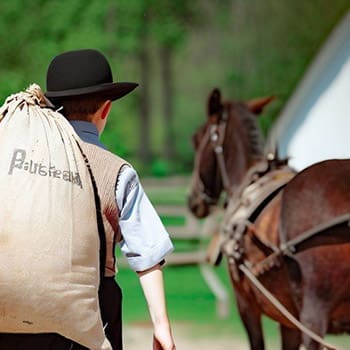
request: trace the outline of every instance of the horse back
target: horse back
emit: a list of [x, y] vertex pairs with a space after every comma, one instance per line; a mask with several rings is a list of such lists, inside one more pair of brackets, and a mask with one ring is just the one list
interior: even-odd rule
[[321, 224], [324, 224], [338, 216], [350, 213], [350, 159], [338, 160], [328, 160], [317, 163], [305, 169], [296, 175], [287, 185], [284, 190], [282, 198], [281, 219], [281, 240], [288, 241]]

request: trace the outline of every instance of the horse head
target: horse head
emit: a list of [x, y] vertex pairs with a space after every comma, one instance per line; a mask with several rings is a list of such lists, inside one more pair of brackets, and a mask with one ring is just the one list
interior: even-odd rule
[[263, 157], [263, 149], [261, 133], [254, 115], [260, 114], [264, 106], [271, 101], [273, 97], [261, 98], [242, 103], [231, 101], [222, 101], [220, 89], [215, 88], [209, 96], [207, 106], [207, 118], [205, 122], [194, 134], [192, 139], [195, 153], [188, 205], [194, 215], [201, 218], [209, 215], [212, 207], [217, 205], [223, 192], [230, 196], [235, 188], [240, 182], [248, 168], [257, 160]]

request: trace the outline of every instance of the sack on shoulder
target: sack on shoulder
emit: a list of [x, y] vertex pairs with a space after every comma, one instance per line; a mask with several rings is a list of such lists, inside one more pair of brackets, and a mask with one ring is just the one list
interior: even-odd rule
[[91, 349], [112, 349], [104, 334], [99, 308], [98, 289], [100, 280], [99, 259], [99, 243], [94, 195], [91, 178], [83, 155], [79, 146], [79, 138], [67, 120], [60, 114], [51, 109], [39, 86], [31, 85], [26, 91], [10, 96], [0, 109], [0, 303], [0, 333], [39, 333], [56, 332]]

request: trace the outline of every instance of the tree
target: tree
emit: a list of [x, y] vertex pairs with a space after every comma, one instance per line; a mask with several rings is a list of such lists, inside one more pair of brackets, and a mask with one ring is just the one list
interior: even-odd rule
[[155, 40], [158, 47], [160, 59], [161, 94], [163, 107], [162, 112], [165, 135], [164, 140], [164, 155], [167, 160], [172, 161], [176, 153], [175, 146], [175, 135], [173, 122], [174, 114], [174, 110], [173, 106], [175, 94], [174, 87], [173, 64], [177, 49], [183, 44], [190, 29], [199, 23], [200, 13], [196, 0], [189, 2], [185, 0], [165, 0], [161, 2], [153, 0], [150, 7], [151, 19], [151, 28], [152, 36]]
[[150, 106], [150, 82], [149, 75], [151, 70], [148, 46], [149, 21], [148, 10], [150, 0], [145, 0], [141, 2], [133, 0], [119, 0], [117, 3], [117, 32], [115, 33], [117, 37], [117, 44], [118, 48], [122, 54], [127, 56], [132, 53], [137, 59], [140, 71], [140, 80], [139, 99], [138, 103], [139, 107], [139, 140], [138, 153], [143, 162], [148, 163], [152, 157], [150, 142], [151, 137], [150, 132], [150, 117], [151, 113]]

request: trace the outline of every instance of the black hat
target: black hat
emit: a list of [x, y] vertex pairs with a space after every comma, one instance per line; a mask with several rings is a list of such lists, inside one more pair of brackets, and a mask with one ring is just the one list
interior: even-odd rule
[[115, 100], [120, 98], [127, 94], [136, 88], [139, 84], [128, 82], [121, 82], [117, 83], [113, 82], [112, 72], [109, 64], [105, 56], [99, 51], [91, 49], [78, 50], [65, 52], [55, 57], [51, 62], [48, 68], [47, 75], [47, 91], [44, 95], [50, 99], [57, 99], [90, 95], [97, 96], [101, 96], [111, 100]]

